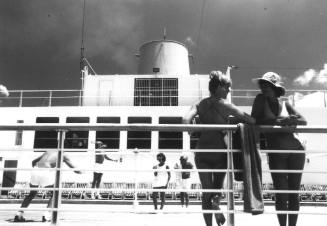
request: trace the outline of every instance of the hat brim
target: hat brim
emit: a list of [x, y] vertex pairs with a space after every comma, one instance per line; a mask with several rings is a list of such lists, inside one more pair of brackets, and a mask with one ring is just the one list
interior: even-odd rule
[[279, 96], [284, 96], [285, 94], [285, 88], [282, 86], [278, 84], [276, 84], [272, 82], [269, 80], [262, 78], [256, 78], [254, 79], [253, 80], [253, 81], [259, 83], [261, 81], [262, 81], [266, 82], [270, 84], [277, 90], [278, 90], [279, 94]]

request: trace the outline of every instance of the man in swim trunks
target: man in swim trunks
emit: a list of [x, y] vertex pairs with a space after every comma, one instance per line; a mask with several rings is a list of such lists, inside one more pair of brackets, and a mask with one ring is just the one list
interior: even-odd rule
[[[37, 171], [32, 171], [31, 175], [30, 188], [50, 188], [54, 187], [55, 177], [55, 170], [41, 170]], [[32, 166], [35, 168], [41, 168], [39, 169], [48, 168], [55, 168], [58, 156], [58, 151], [48, 150], [40, 156], [32, 161]], [[21, 208], [27, 208], [33, 199], [34, 199], [38, 192], [38, 190], [30, 190], [29, 195], [25, 197], [21, 205]], [[20, 210], [16, 214], [14, 218], [14, 222], [25, 222], [24, 211]], [[71, 168], [75, 168], [68, 157], [65, 155], [63, 155], [63, 162], [67, 164]], [[50, 220], [50, 213], [47, 211], [45, 211], [42, 217], [42, 221], [45, 222]], [[51, 206], [52, 202], [52, 198], [53, 192], [51, 192], [51, 197], [48, 202], [47, 209]], [[73, 171], [76, 173], [81, 174], [81, 171]]]

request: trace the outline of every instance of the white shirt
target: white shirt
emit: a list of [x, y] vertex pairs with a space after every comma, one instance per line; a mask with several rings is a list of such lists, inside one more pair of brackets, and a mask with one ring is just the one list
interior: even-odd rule
[[157, 172], [157, 176], [155, 176], [153, 184], [153, 187], [162, 187], [167, 185], [168, 177], [168, 173], [169, 169], [167, 169], [167, 165], [165, 164], [161, 166], [157, 165], [157, 169], [155, 169], [155, 172]]

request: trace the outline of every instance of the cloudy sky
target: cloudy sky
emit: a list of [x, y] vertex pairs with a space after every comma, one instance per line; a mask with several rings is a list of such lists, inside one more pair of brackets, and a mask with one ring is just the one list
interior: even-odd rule
[[[240, 68], [232, 72], [234, 88], [257, 88], [250, 78], [258, 77], [268, 71], [275, 71], [283, 76], [285, 86], [290, 89], [295, 88], [315, 89], [327, 87], [326, 71], [327, 67], [327, 0], [176, 0], [86, 0], [85, 35], [85, 55], [98, 74], [120, 74], [137, 73], [137, 59], [134, 55], [142, 43], [162, 38], [164, 27], [167, 31], [167, 39], [171, 39], [184, 43], [194, 57], [194, 61], [191, 65], [191, 73], [205, 74], [214, 69], [225, 70], [227, 65], [236, 65]], [[81, 88], [79, 68], [82, 22], [83, 0], [0, 0], [0, 83], [6, 85], [8, 89], [77, 89]]]

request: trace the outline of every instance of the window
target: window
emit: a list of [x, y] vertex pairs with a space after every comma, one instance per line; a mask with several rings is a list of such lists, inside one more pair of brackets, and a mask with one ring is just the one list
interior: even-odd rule
[[[88, 147], [88, 141], [89, 131], [70, 131], [66, 133], [66, 134], [64, 147], [70, 149], [68, 148], [75, 149], [87, 149]], [[89, 117], [67, 117], [66, 122], [67, 123], [89, 123]]]
[[[57, 148], [58, 146], [57, 135], [57, 131], [54, 131], [50, 130], [48, 131], [35, 131], [34, 144], [34, 148]], [[59, 117], [37, 117], [36, 119], [36, 123], [59, 123]]]
[[[16, 130], [16, 134], [15, 145], [17, 146], [21, 146], [22, 144], [22, 140], [23, 132], [22, 130], [18, 130], [17, 132]], [[22, 120], [17, 120], [17, 123], [24, 123], [24, 121]]]
[[139, 79], [135, 78], [134, 99], [134, 106], [178, 106], [178, 78], [155, 78]]
[[[112, 149], [117, 149], [119, 148], [120, 132], [121, 131], [96, 131], [96, 141], [101, 141], [108, 146], [107, 147], [107, 148]], [[120, 117], [98, 117], [97, 119], [97, 123], [120, 123]]]
[[[151, 147], [151, 131], [128, 131], [127, 136], [127, 148], [130, 149], [136, 148], [143, 149], [150, 149]], [[142, 123], [151, 124], [152, 120], [151, 117], [129, 117], [128, 119], [128, 123]]]
[[[159, 132], [159, 148], [162, 149], [182, 149], [183, 147], [183, 141], [182, 136], [183, 138], [182, 132]], [[160, 117], [159, 120], [159, 124], [181, 124], [182, 122], [182, 118], [180, 117]]]

